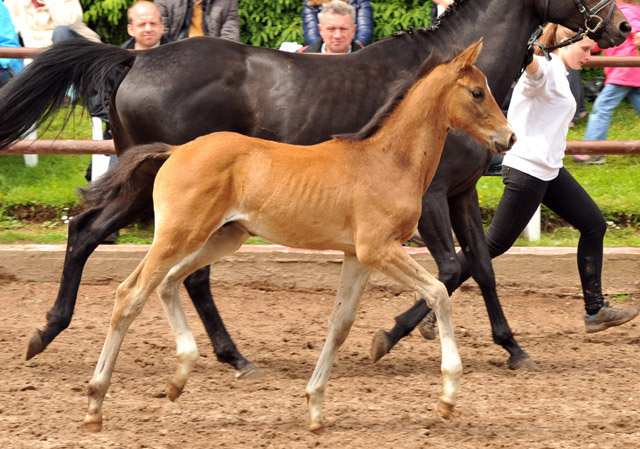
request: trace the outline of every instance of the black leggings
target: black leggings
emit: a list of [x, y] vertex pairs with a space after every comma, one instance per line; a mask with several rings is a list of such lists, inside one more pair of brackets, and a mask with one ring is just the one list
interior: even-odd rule
[[[550, 181], [544, 181], [510, 167], [503, 166], [503, 175], [504, 191], [491, 224], [485, 235], [491, 258], [501, 255], [510, 248], [522, 232], [541, 203], [566, 221], [580, 232], [577, 254], [578, 267], [587, 313], [596, 313], [603, 304], [601, 282], [603, 255], [603, 242], [607, 226], [605, 219], [596, 204], [582, 187], [563, 166], [560, 170], [558, 176]], [[459, 251], [457, 258], [462, 267], [460, 284], [469, 278], [468, 266], [464, 255]]]

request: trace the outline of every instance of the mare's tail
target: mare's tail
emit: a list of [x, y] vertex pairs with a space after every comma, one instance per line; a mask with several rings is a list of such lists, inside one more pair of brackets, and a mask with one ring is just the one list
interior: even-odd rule
[[62, 105], [67, 91], [72, 84], [78, 93], [85, 98], [105, 84], [106, 77], [110, 70], [118, 64], [131, 66], [136, 57], [134, 52], [115, 46], [92, 42], [85, 39], [72, 39], [59, 43], [36, 56], [20, 75], [14, 78], [0, 90], [0, 149], [21, 138], [30, 129], [34, 123], [38, 126], [50, 119], [56, 108]]
[[120, 197], [134, 197], [142, 190], [151, 187], [159, 168], [170, 155], [172, 147], [164, 143], [153, 143], [133, 147], [119, 156], [116, 164], [97, 180], [91, 183], [88, 188], [79, 188], [83, 200], [87, 205], [100, 208]]

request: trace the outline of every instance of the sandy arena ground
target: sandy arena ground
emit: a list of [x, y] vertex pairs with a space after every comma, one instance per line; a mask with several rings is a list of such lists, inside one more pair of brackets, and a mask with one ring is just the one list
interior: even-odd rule
[[[416, 331], [376, 365], [369, 361], [369, 344], [376, 329], [392, 327], [395, 316], [413, 303], [413, 295], [375, 274], [364, 296], [356, 322], [334, 366], [325, 403], [326, 429], [319, 436], [310, 432], [304, 390], [323, 345], [339, 271], [341, 255], [243, 251], [219, 263], [213, 270], [213, 293], [226, 325], [242, 353], [258, 365], [264, 376], [256, 381], [235, 381], [233, 369], [217, 362], [203, 327], [185, 292], [184, 305], [202, 356], [181, 397], [173, 404], [165, 397], [165, 384], [175, 368], [174, 341], [157, 296], [152, 297], [124, 340], [104, 409], [104, 430], [99, 434], [88, 433], [81, 424], [87, 404], [86, 390], [105, 338], [117, 284], [127, 276], [145, 253], [137, 247], [101, 247], [88, 263], [72, 324], [39, 356], [25, 362], [26, 341], [33, 328], [42, 325], [57, 293], [63, 247], [30, 246], [25, 248], [0, 247], [0, 298], [4, 314], [0, 324], [0, 448], [216, 448], [220, 447], [331, 448], [640, 448], [640, 318], [621, 327], [588, 336], [584, 331], [583, 308], [573, 253], [506, 254], [495, 262], [500, 297], [507, 317], [519, 343], [540, 366], [537, 372], [517, 372], [506, 369], [507, 352], [492, 343], [487, 315], [476, 285], [469, 281], [453, 297], [456, 336], [464, 367], [457, 407], [451, 420], [442, 420], [434, 409], [441, 391], [440, 343], [425, 341]], [[640, 250], [606, 255], [604, 282], [609, 299], [629, 297], [617, 307], [640, 307]], [[429, 269], [435, 268], [429, 256], [417, 250], [415, 257]]]

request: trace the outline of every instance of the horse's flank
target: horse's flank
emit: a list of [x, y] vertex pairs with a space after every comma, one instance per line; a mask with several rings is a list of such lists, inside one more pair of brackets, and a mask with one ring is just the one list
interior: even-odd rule
[[[492, 100], [484, 77], [478, 74], [471, 84], [462, 86], [466, 102], [456, 101], [461, 76], [453, 70], [471, 70], [471, 59], [464, 61], [464, 53], [457, 65], [441, 65], [420, 79], [377, 131], [365, 140], [352, 142], [337, 139], [311, 146], [295, 146], [224, 132], [207, 135], [174, 149], [169, 160], [160, 171], [153, 191], [157, 220], [167, 227], [183, 228], [180, 223], [168, 224], [178, 216], [197, 224], [186, 239], [203, 241], [203, 234], [211, 233], [225, 223], [236, 222], [250, 233], [287, 246], [317, 249], [336, 249], [355, 254], [358, 235], [383, 229], [393, 234], [377, 236], [380, 241], [406, 241], [415, 231], [421, 210], [421, 199], [435, 173], [447, 133], [453, 127], [460, 126], [461, 111], [451, 111], [456, 108], [473, 108], [472, 93], [480, 89], [488, 97], [476, 101], [492, 113], [477, 114], [474, 126], [464, 123], [487, 148], [500, 141], [502, 151], [509, 146], [512, 133], [505, 120], [498, 127], [494, 115], [500, 108], [490, 108]], [[164, 209], [171, 205], [171, 213]]]

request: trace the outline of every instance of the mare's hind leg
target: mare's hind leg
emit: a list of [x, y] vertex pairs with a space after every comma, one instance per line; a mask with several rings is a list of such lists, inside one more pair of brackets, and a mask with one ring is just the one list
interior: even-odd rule
[[[137, 193], [129, 200], [120, 198], [102, 209], [91, 209], [73, 218], [69, 225], [67, 247], [58, 295], [53, 306], [46, 314], [47, 324], [41, 329], [35, 329], [29, 340], [26, 352], [26, 360], [30, 359], [43, 351], [71, 322], [83, 270], [88, 258], [97, 247], [107, 236], [131, 223], [152, 207], [151, 192], [144, 190]], [[250, 378], [255, 369], [255, 365], [244, 357], [237, 349], [226, 329], [218, 313], [209, 288], [209, 269], [193, 274], [185, 280], [185, 285], [204, 324], [209, 337], [212, 342], [218, 360], [230, 364], [237, 370], [236, 378]]]
[[324, 427], [322, 409], [327, 383], [337, 352], [346, 339], [355, 319], [359, 302], [371, 270], [370, 268], [362, 265], [354, 255], [345, 254], [340, 282], [332, 313], [329, 322], [329, 333], [317, 364], [306, 388], [306, 394], [310, 416], [310, 430], [315, 431]]
[[[510, 369], [537, 369], [537, 365], [521, 348], [515, 339], [507, 321], [497, 295], [495, 277], [488, 248], [485, 242], [480, 212], [477, 206], [478, 202], [477, 192], [475, 188], [470, 191], [451, 199], [451, 214], [453, 227], [469, 268], [469, 272], [457, 273], [455, 288], [467, 279], [470, 273], [480, 288], [490, 320], [494, 342], [504, 348], [510, 355], [507, 364]], [[458, 259], [457, 265], [459, 271], [461, 264]], [[463, 258], [459, 254], [457, 258]]]
[[57, 297], [53, 306], [46, 314], [47, 323], [43, 328], [35, 330], [29, 340], [26, 355], [27, 360], [42, 352], [57, 335], [68, 327], [72, 317], [77, 297], [78, 290], [85, 264], [88, 258], [105, 237], [129, 224], [151, 206], [150, 192], [146, 195], [141, 194], [135, 199], [129, 202], [122, 200], [115, 201], [102, 209], [91, 209], [73, 218], [69, 225], [67, 246], [61, 280]]
[[462, 366], [455, 340], [452, 322], [452, 304], [445, 286], [426, 271], [423, 267], [410, 257], [400, 244], [394, 244], [383, 248], [371, 246], [362, 251], [358, 250], [359, 259], [364, 263], [378, 270], [416, 292], [421, 297], [426, 299], [428, 305], [435, 311], [438, 321], [442, 352], [443, 393], [440, 400], [438, 409], [445, 419], [449, 417], [455, 404], [459, 381], [462, 374]]
[[[212, 263], [227, 255], [236, 251], [249, 236], [245, 230], [232, 224], [224, 226], [211, 236], [203, 247], [183, 260], [171, 269], [158, 288], [158, 294], [161, 298], [163, 307], [168, 318], [176, 340], [177, 367], [173, 377], [168, 385], [168, 396], [173, 402], [181, 394], [188, 378], [199, 356], [195, 341], [187, 323], [179, 296], [179, 286], [186, 276], [204, 265]], [[254, 366], [252, 371], [240, 373], [250, 378], [257, 378], [261, 374]]]
[[255, 364], [245, 358], [238, 350], [230, 336], [220, 316], [213, 299], [210, 287], [210, 267], [206, 266], [189, 275], [185, 280], [184, 284], [201, 319], [214, 348], [215, 355], [220, 362], [232, 365], [236, 369], [235, 378], [240, 379], [255, 379], [261, 375]]

